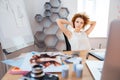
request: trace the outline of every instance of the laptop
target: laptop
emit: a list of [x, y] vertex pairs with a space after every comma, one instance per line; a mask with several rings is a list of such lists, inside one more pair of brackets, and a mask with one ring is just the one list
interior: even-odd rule
[[[103, 62], [97, 61], [86, 61], [86, 63], [95, 80], [120, 80], [120, 20], [113, 20], [110, 25], [109, 29], [109, 33], [108, 38], [106, 51], [105, 56], [105, 58]], [[93, 68], [94, 66], [94, 70]]]
[[108, 38], [107, 46], [105, 60], [104, 59], [104, 64], [102, 74], [101, 80], [120, 80], [120, 18], [119, 20], [115, 20], [111, 22], [110, 27]]

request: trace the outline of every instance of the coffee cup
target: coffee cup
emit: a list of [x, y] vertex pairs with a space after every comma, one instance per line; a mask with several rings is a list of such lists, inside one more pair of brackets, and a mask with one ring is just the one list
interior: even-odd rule
[[62, 78], [67, 78], [69, 73], [69, 66], [67, 65], [63, 65], [62, 68]]
[[79, 78], [82, 76], [83, 68], [83, 64], [76, 64], [76, 77]]

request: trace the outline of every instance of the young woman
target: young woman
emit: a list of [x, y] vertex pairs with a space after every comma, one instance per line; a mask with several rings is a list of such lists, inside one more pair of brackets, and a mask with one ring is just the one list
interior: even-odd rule
[[[67, 37], [70, 43], [71, 47], [71, 49], [75, 51], [78, 50], [87, 50], [91, 49], [89, 41], [88, 36], [94, 28], [96, 23], [95, 21], [89, 21], [89, 18], [86, 14], [78, 13], [79, 14], [75, 14], [72, 19], [72, 22], [70, 22], [64, 19], [57, 19], [57, 23], [59, 27], [62, 31]], [[89, 24], [90, 25], [88, 29], [85, 30], [85, 26]], [[65, 24], [69, 25], [68, 26], [66, 29]]]

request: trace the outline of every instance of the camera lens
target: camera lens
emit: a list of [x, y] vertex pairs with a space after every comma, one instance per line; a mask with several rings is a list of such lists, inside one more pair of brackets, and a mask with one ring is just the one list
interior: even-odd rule
[[41, 65], [34, 65], [32, 68], [31, 77], [35, 78], [39, 78], [44, 76], [45, 74], [42, 69], [43, 69], [43, 66]]

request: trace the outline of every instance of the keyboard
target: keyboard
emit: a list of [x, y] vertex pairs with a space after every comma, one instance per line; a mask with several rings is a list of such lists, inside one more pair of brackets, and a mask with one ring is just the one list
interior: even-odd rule
[[91, 60], [87, 60], [86, 62], [87, 66], [89, 69], [94, 79], [95, 80], [100, 80], [103, 67], [104, 61], [97, 61]]

